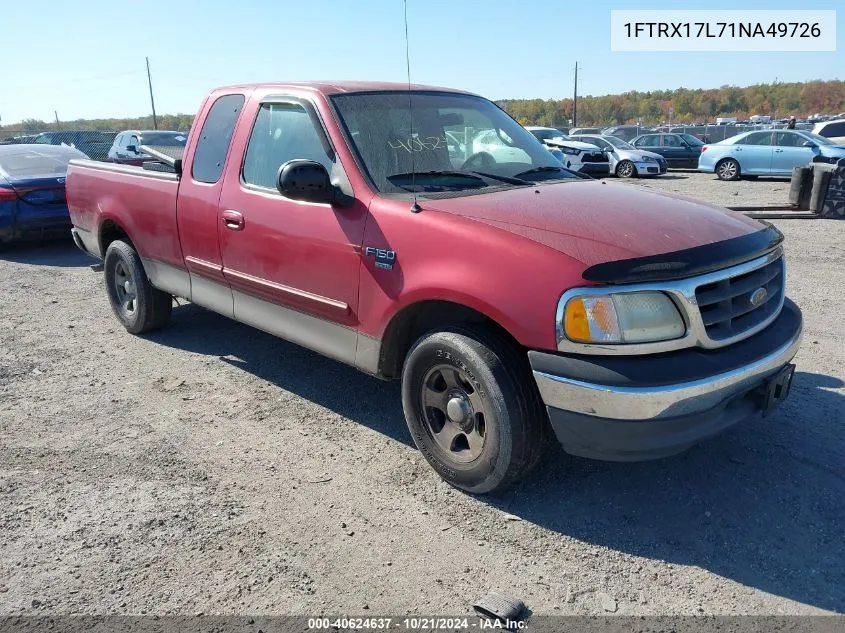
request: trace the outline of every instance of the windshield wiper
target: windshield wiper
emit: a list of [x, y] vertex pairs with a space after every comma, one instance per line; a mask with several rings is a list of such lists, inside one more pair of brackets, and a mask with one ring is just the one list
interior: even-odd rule
[[[488, 186], [488, 182], [476, 175], [466, 172], [447, 170], [429, 170], [427, 171], [406, 172], [393, 174], [385, 177], [388, 181], [398, 180], [405, 181], [402, 185], [397, 186], [407, 187], [410, 183], [410, 185], [424, 189], [431, 187], [456, 189], [465, 188], [480, 188]], [[449, 183], [447, 182], [439, 183], [425, 182], [429, 177], [436, 177], [462, 179], [469, 182], [459, 183]]]
[[505, 176], [474, 170], [471, 173], [487, 178], [500, 181], [505, 183], [517, 185], [527, 185], [532, 184], [529, 182], [516, 177]]
[[556, 171], [563, 171], [567, 172], [571, 171], [562, 167], [550, 166], [540, 166], [515, 174], [513, 178], [518, 178], [529, 175], [537, 173], [542, 173]]
[[422, 171], [398, 173], [387, 176], [387, 179], [411, 179], [417, 176], [432, 176], [459, 177], [473, 180], [475, 181], [484, 182], [483, 178], [480, 177], [468, 172], [443, 170], [431, 170], [427, 171]]

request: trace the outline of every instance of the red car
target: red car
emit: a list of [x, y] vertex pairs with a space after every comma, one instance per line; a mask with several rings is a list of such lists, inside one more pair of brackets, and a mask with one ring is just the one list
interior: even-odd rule
[[[788, 392], [803, 325], [800, 310], [785, 297], [782, 235], [772, 227], [720, 208], [626, 186], [582, 179], [564, 168], [532, 135], [491, 102], [476, 95], [433, 87], [348, 82], [245, 85], [216, 89], [203, 101], [183, 154], [167, 171], [74, 160], [68, 172], [67, 195], [77, 246], [104, 259], [105, 288], [117, 319], [136, 335], [167, 324], [174, 295], [312, 349], [385, 379], [401, 379], [404, 413], [415, 442], [431, 465], [450, 483], [469, 492], [486, 493], [516, 481], [538, 461], [553, 432], [568, 453], [618, 461], [673, 454], [741, 420], [769, 412]], [[472, 152], [479, 134], [502, 150]]]

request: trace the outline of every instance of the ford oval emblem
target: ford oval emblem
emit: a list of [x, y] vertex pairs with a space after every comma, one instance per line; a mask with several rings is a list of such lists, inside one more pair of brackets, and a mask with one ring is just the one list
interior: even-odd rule
[[759, 307], [763, 303], [764, 303], [768, 296], [768, 291], [764, 287], [760, 287], [752, 292], [749, 298], [751, 304], [755, 307]]

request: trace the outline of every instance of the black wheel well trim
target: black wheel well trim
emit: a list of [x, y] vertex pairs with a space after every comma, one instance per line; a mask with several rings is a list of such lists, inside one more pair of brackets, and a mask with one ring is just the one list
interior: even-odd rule
[[125, 228], [116, 221], [111, 219], [104, 219], [101, 223], [98, 229], [98, 233], [97, 238], [101, 253], [103, 258], [105, 258], [106, 251], [111, 242], [122, 238], [134, 247], [134, 243]]
[[410, 348], [417, 339], [427, 332], [450, 327], [480, 325], [497, 332], [501, 338], [520, 349], [525, 349], [508, 330], [495, 320], [482, 312], [460, 303], [448, 300], [433, 299], [417, 301], [403, 308], [393, 315], [385, 330], [381, 340], [378, 369], [378, 375], [384, 378], [398, 378], [401, 374], [405, 358]]

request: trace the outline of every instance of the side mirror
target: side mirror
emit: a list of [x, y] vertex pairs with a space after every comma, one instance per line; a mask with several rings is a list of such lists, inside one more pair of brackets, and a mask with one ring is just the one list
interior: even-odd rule
[[126, 146], [126, 149], [128, 152], [137, 153], [137, 149], [136, 145], [131, 145], [131, 144]]
[[277, 188], [282, 195], [292, 199], [310, 202], [331, 204], [334, 200], [334, 189], [328, 172], [322, 164], [316, 161], [301, 159], [295, 159], [286, 162], [280, 166], [277, 176]]
[[805, 141], [802, 145], [802, 147], [809, 148], [813, 148], [817, 147], [816, 143], [815, 143], [811, 141]]

